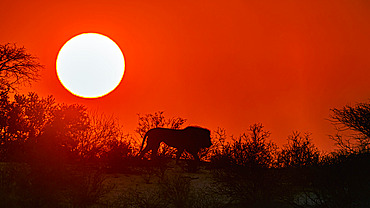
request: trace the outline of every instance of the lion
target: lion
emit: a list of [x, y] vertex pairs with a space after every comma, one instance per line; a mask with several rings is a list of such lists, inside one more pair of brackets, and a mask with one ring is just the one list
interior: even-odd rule
[[[195, 161], [201, 161], [197, 153], [203, 148], [208, 148], [212, 145], [210, 135], [210, 131], [207, 129], [199, 127], [190, 126], [183, 129], [179, 130], [164, 128], [157, 128], [151, 129], [147, 132], [143, 138], [139, 157], [142, 158], [148, 151], [152, 150], [152, 156], [156, 155], [161, 142], [163, 142], [169, 146], [173, 147], [177, 149], [176, 156], [176, 161], [178, 161], [180, 157], [184, 150], [185, 150], [193, 156]], [[147, 146], [142, 151], [145, 142], [147, 139]]]

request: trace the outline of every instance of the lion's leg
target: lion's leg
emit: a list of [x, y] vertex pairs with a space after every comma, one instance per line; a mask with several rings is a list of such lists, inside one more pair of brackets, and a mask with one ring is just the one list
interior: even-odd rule
[[194, 160], [189, 160], [188, 163], [188, 170], [190, 171], [194, 171], [194, 172], [198, 170], [200, 163], [200, 159], [197, 153], [198, 153], [198, 151], [190, 150], [191, 151], [186, 150], [193, 156]]
[[158, 150], [160, 146], [160, 143], [156, 143], [154, 144], [153, 142], [152, 146], [151, 151], [152, 149], [151, 158], [152, 160], [156, 158], [157, 156]]
[[200, 162], [200, 157], [199, 159], [198, 152], [197, 151], [189, 150], [187, 150], [193, 157], [195, 161]]
[[143, 158], [145, 154], [151, 150], [152, 151], [151, 156], [151, 158], [155, 157], [157, 153], [159, 146], [160, 145], [148, 139], [148, 141], [146, 147], [142, 151], [139, 156], [139, 158]]
[[144, 156], [150, 149], [147, 145], [144, 149], [145, 150], [142, 150], [139, 156], [139, 158], [143, 158]]
[[176, 163], [177, 163], [182, 154], [184, 150], [185, 149], [180, 149], [180, 147], [176, 153]]

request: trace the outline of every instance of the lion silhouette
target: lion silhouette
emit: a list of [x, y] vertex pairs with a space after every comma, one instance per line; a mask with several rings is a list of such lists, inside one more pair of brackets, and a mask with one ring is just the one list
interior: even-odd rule
[[[210, 135], [210, 131], [207, 129], [199, 127], [190, 126], [183, 129], [179, 130], [164, 128], [157, 128], [151, 129], [147, 132], [143, 138], [139, 157], [142, 158], [148, 151], [152, 150], [152, 157], [156, 155], [161, 142], [163, 142], [169, 146], [173, 147], [177, 149], [176, 157], [176, 161], [178, 161], [180, 157], [184, 150], [185, 150], [193, 156], [196, 161], [200, 161], [198, 154], [201, 148], [207, 148], [212, 145]], [[143, 151], [145, 140], [147, 140], [147, 144]]]

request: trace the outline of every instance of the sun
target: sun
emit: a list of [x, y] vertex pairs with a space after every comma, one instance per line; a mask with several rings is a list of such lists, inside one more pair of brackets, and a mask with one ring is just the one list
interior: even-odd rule
[[77, 96], [85, 98], [97, 98], [106, 95], [115, 89], [121, 81], [123, 77], [125, 69], [125, 62], [123, 54], [121, 50], [117, 44], [107, 36], [96, 33], [83, 33], [72, 38], [65, 43], [60, 50], [57, 57], [56, 66], [57, 75], [61, 83], [68, 91]]

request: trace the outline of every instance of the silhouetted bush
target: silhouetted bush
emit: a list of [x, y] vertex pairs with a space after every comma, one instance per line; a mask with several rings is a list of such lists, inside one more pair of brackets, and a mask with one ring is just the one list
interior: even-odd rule
[[106, 168], [112, 171], [127, 171], [129, 167], [133, 166], [138, 163], [137, 162], [138, 158], [135, 158], [135, 153], [133, 149], [133, 145], [128, 142], [131, 140], [114, 140], [109, 143], [108, 148], [100, 157], [100, 161], [103, 163]]
[[102, 173], [93, 169], [76, 168], [66, 164], [44, 164], [42, 160], [37, 163], [28, 165], [24, 163], [3, 163], [0, 172], [0, 206], [3, 207], [87, 207], [100, 203], [101, 198], [111, 191], [112, 187], [104, 184], [105, 178]]
[[304, 167], [317, 165], [319, 164], [320, 154], [317, 148], [315, 147], [310, 138], [310, 134], [306, 133], [302, 134], [298, 132], [293, 132], [293, 134], [288, 137], [288, 144], [284, 145], [282, 149], [278, 154], [278, 165], [281, 167]]
[[[73, 206], [82, 207], [97, 203], [98, 201], [109, 189], [102, 184], [102, 174], [96, 174], [91, 171], [77, 170], [73, 167], [89, 164], [84, 156], [94, 154], [84, 154], [81, 148], [84, 136], [91, 130], [99, 130], [102, 126], [92, 124], [85, 107], [78, 105], [57, 104], [52, 97], [40, 98], [34, 93], [30, 93], [26, 96], [22, 95], [15, 95], [13, 100], [3, 96], [2, 105], [1, 129], [0, 133], [1, 159], [6, 164], [14, 164], [13, 161], [17, 161], [22, 166], [15, 166], [11, 165], [2, 170], [3, 181], [2, 185], [3, 201], [6, 207], [60, 207]], [[105, 138], [100, 136], [101, 141], [108, 145], [96, 152], [94, 156], [95, 162], [106, 152], [106, 162], [117, 163], [113, 158], [114, 152], [124, 153], [126, 150], [126, 156], [132, 154], [132, 148], [130, 144], [123, 141], [124, 137]], [[114, 130], [115, 126], [103, 126], [109, 131], [108, 127]], [[14, 191], [5, 194], [6, 189]]]
[[160, 188], [163, 195], [174, 207], [178, 208], [182, 208], [189, 207], [190, 197], [190, 178], [184, 176], [180, 174], [175, 174], [173, 175], [167, 176], [160, 184]]
[[12, 101], [3, 102], [4, 106], [1, 106], [4, 110], [0, 128], [0, 145], [2, 150], [1, 161], [23, 161], [29, 157], [27, 156], [29, 148], [39, 144], [45, 148], [49, 145], [57, 145], [73, 154], [76, 146], [75, 138], [79, 136], [83, 131], [87, 130], [88, 124], [88, 117], [86, 113], [86, 108], [80, 105], [73, 105], [57, 104], [51, 96], [44, 98], [40, 98], [36, 93], [30, 93], [26, 96], [22, 95], [15, 95]]
[[134, 132], [138, 133], [142, 139], [146, 132], [150, 130], [150, 129], [162, 127], [165, 128], [176, 129], [180, 129], [182, 126], [186, 121], [187, 120], [180, 117], [166, 118], [165, 119], [163, 110], [158, 112], [153, 113], [155, 114], [146, 114], [144, 115], [138, 114], [138, 126]]
[[312, 189], [320, 200], [320, 206], [333, 207], [370, 207], [370, 201], [368, 193], [370, 193], [370, 153], [333, 153], [324, 159], [320, 168], [314, 170], [311, 180], [312, 180]]
[[11, 100], [8, 96], [4, 97], [0, 107], [2, 109], [1, 126], [0, 136], [1, 140], [0, 144], [2, 152], [1, 158], [3, 161], [10, 160], [22, 160], [20, 153], [25, 151], [25, 145], [28, 141], [35, 140], [35, 138], [42, 134], [46, 125], [51, 122], [54, 116], [54, 113], [57, 109], [57, 105], [52, 97], [43, 98], [39, 98], [37, 94], [33, 93], [29, 93], [27, 96], [18, 94], [14, 95], [14, 100]]
[[116, 201], [115, 206], [119, 205], [119, 207], [173, 207], [180, 208], [191, 207], [191, 194], [190, 179], [180, 174], [175, 174], [171, 175], [167, 175], [161, 179], [159, 184], [156, 186], [146, 190], [147, 191], [140, 191], [136, 189], [130, 189], [121, 195], [119, 199]]
[[157, 157], [149, 161], [145, 160], [141, 160], [139, 161], [139, 165], [137, 164], [136, 163], [135, 167], [139, 167], [139, 172], [144, 180], [146, 184], [152, 183], [154, 178], [157, 178], [159, 183], [164, 179], [168, 171], [171, 167], [171, 163], [174, 163], [174, 160], [170, 158], [166, 157]]
[[114, 185], [108, 185], [104, 184], [106, 177], [102, 171], [103, 170], [87, 169], [82, 169], [80, 168], [75, 171], [74, 175], [72, 175], [71, 179], [68, 183], [68, 189], [66, 195], [69, 203], [74, 207], [90, 207], [95, 205], [104, 204], [100, 200], [108, 194], [114, 187]]
[[267, 141], [270, 135], [270, 132], [264, 130], [262, 124], [255, 124], [250, 126], [249, 130], [249, 134], [242, 134], [238, 139], [234, 139], [230, 142], [226, 140], [226, 133], [222, 130], [218, 131], [215, 139], [219, 139], [214, 143], [219, 146], [212, 150], [211, 163], [214, 168], [213, 173], [217, 182], [220, 195], [224, 195], [232, 200], [232, 204], [237, 206], [262, 207], [276, 207], [279, 203], [278, 197], [279, 191], [278, 176], [273, 168], [275, 161], [276, 146], [271, 141]]
[[239, 166], [243, 167], [254, 168], [267, 168], [273, 166], [275, 159], [274, 157], [276, 148], [275, 144], [270, 141], [267, 141], [270, 135], [270, 132], [264, 130], [262, 124], [254, 124], [249, 127], [250, 134], [243, 134], [237, 139], [232, 138], [232, 142], [225, 141], [224, 135], [220, 135], [219, 140], [220, 141], [216, 141], [217, 148], [213, 149], [211, 158], [210, 159], [213, 164], [217, 167]]
[[96, 160], [99, 158], [103, 157], [107, 158], [109, 154], [114, 154], [119, 152], [124, 153], [122, 156], [132, 155], [135, 147], [131, 144], [134, 142], [130, 135], [123, 133], [122, 128], [119, 124], [117, 120], [112, 117], [105, 116], [104, 114], [99, 115], [95, 113], [88, 114], [89, 118], [89, 126], [87, 130], [82, 134], [75, 138], [77, 145], [76, 150], [81, 157], [86, 160]]

